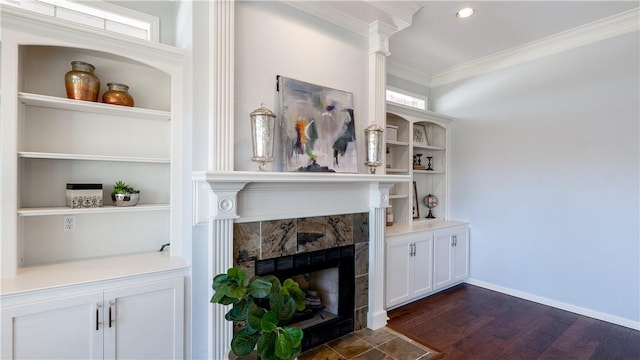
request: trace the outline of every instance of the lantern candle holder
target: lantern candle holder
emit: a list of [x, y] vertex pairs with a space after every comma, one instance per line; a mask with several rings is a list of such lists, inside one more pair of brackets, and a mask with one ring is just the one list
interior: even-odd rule
[[382, 164], [382, 140], [383, 128], [374, 122], [365, 129], [366, 158], [365, 165], [369, 167], [369, 173], [374, 174], [376, 173], [376, 168]]
[[273, 151], [276, 115], [262, 104], [261, 107], [250, 113], [251, 129], [253, 149], [253, 154], [252, 161], [260, 163], [259, 168], [260, 171], [266, 171], [266, 162], [274, 162]]

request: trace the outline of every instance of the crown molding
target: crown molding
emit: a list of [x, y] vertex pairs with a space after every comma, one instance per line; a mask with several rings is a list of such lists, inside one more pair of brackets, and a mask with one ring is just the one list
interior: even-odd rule
[[331, 1], [290, 1], [282, 0], [282, 3], [335, 24], [357, 34], [367, 37], [369, 34], [369, 23], [354, 16], [352, 16], [342, 11], [338, 11], [335, 7], [332, 6]]
[[428, 74], [419, 71], [415, 69], [390, 58], [387, 58], [387, 74], [391, 75], [425, 86], [429, 87], [431, 83], [431, 76]]
[[434, 87], [515, 65], [539, 58], [551, 55], [596, 42], [640, 30], [640, 7], [602, 19], [565, 31], [504, 51], [476, 59], [435, 74], [431, 77], [430, 86]]
[[382, 11], [390, 16], [398, 31], [402, 30], [412, 25], [413, 15], [424, 6], [424, 1], [398, 1], [394, 2], [382, 1], [365, 1], [372, 6]]

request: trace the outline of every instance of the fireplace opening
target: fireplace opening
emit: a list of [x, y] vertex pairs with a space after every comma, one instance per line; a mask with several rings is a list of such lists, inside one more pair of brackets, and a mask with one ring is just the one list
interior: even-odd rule
[[302, 347], [303, 351], [328, 342], [341, 336], [354, 331], [355, 289], [354, 245], [333, 248], [264, 260], [256, 260], [255, 265], [256, 276], [273, 275], [283, 281], [287, 278], [291, 278], [297, 281], [302, 289], [307, 292], [306, 307], [304, 311], [295, 314], [288, 325], [300, 327], [304, 333]]

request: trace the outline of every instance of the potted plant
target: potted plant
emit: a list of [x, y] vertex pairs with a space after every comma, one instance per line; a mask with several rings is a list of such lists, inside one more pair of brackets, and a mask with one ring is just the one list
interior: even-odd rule
[[140, 195], [140, 191], [131, 187], [121, 180], [118, 180], [114, 186], [111, 196], [115, 206], [133, 206], [137, 204], [139, 200]]
[[287, 279], [281, 283], [279, 279], [271, 275], [261, 277], [257, 275], [246, 282], [246, 273], [241, 269], [231, 267], [226, 273], [215, 276], [212, 283], [214, 294], [211, 299], [211, 303], [234, 306], [225, 314], [225, 320], [237, 322], [241, 325], [239, 330], [235, 332], [231, 342], [231, 350], [236, 356], [241, 357], [247, 356], [255, 350], [262, 360], [289, 360], [294, 359], [300, 354], [303, 335], [302, 329], [295, 327], [285, 326], [292, 317], [296, 311], [304, 310], [305, 293], [293, 279]]

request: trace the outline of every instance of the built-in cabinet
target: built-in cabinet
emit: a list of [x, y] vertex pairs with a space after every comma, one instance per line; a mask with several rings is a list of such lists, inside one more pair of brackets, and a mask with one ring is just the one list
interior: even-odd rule
[[386, 306], [391, 307], [405, 303], [411, 299], [419, 298], [433, 291], [433, 237], [431, 233], [424, 233], [418, 232], [409, 234], [387, 242], [386, 251], [386, 258], [388, 263], [393, 265], [387, 267], [386, 276], [386, 283], [387, 287], [386, 292]]
[[144, 281], [124, 287], [107, 287], [100, 290], [92, 289], [88, 292], [73, 290], [62, 296], [35, 302], [27, 295], [17, 296], [7, 301], [20, 304], [2, 307], [2, 359], [179, 359], [183, 357], [184, 287], [184, 277], [178, 277], [159, 281]]
[[[155, 353], [145, 341], [133, 343], [130, 334], [158, 334], [156, 345], [162, 354], [171, 346], [171, 358], [182, 358], [182, 335], [171, 342], [167, 336], [182, 334], [184, 291], [182, 285], [167, 287], [171, 300], [161, 291], [152, 291], [158, 278], [188, 276], [188, 265], [182, 258], [181, 233], [184, 220], [181, 202], [182, 124], [182, 52], [178, 49], [75, 24], [0, 4], [2, 33], [1, 52], [2, 126], [1, 130], [2, 192], [1, 216], [2, 284], [2, 344], [12, 344], [12, 351], [3, 346], [3, 358], [35, 358], [39, 355], [60, 353], [60, 358], [118, 358], [136, 358]], [[101, 82], [100, 98], [110, 82], [127, 84], [135, 101], [134, 108], [66, 98], [64, 76], [76, 59], [92, 64]], [[89, 208], [66, 207], [66, 187], [68, 183], [102, 184], [104, 206]], [[138, 206], [114, 207], [109, 194], [119, 179], [140, 190], [141, 198]], [[149, 283], [138, 282], [135, 289], [117, 288], [132, 278], [147, 275]], [[71, 287], [80, 293], [58, 298], [52, 294]], [[95, 292], [95, 285], [114, 280], [108, 288]], [[25, 306], [8, 307], [17, 297]]]
[[416, 300], [464, 281], [469, 277], [469, 229], [468, 224], [456, 221], [440, 221], [417, 225], [410, 231], [397, 232], [386, 236], [386, 258], [385, 305], [387, 309], [393, 308]]

